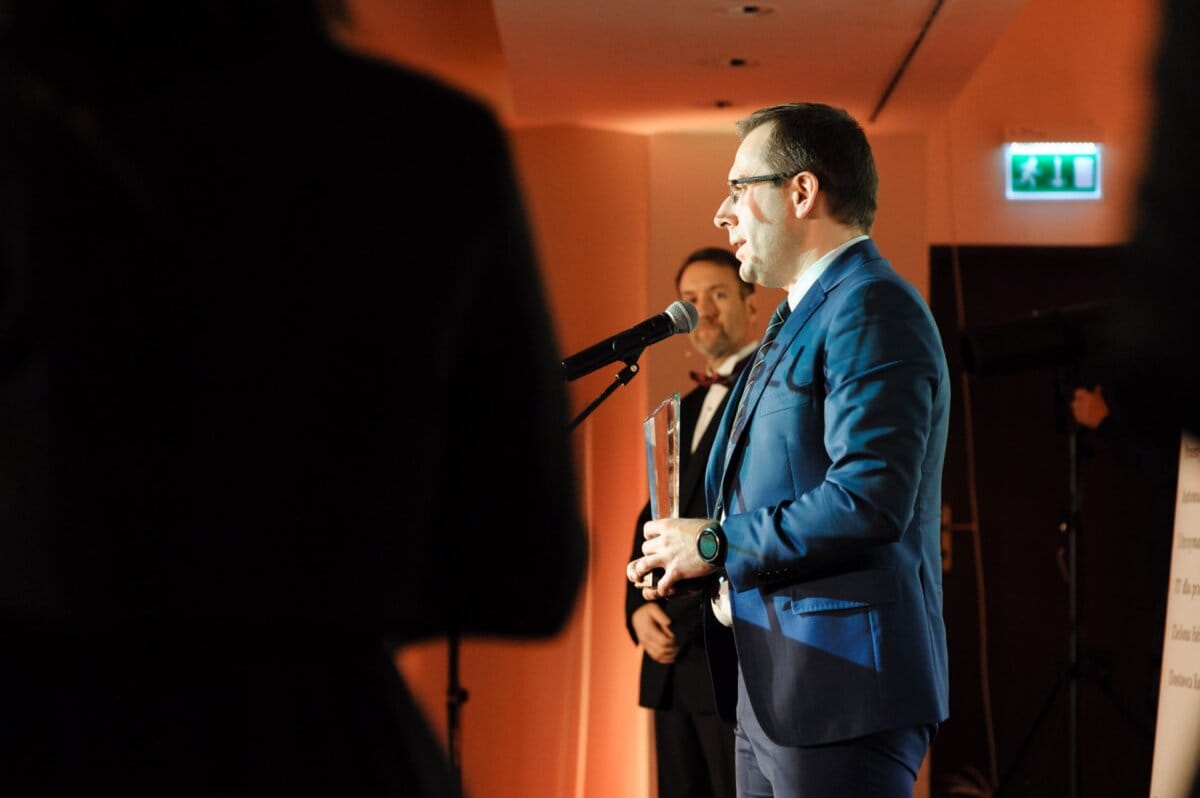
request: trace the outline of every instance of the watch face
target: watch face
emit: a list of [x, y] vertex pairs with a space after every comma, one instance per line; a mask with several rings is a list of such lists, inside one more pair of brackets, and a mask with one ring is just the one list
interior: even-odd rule
[[710, 528], [706, 528], [701, 531], [697, 541], [698, 551], [702, 559], [710, 563], [717, 556], [719, 548], [719, 540], [714, 530]]

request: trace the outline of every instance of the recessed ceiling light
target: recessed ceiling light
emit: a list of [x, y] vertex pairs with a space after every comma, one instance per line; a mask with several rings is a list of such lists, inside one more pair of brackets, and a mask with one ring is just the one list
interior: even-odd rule
[[743, 17], [763, 16], [773, 13], [775, 9], [771, 6], [758, 4], [738, 4], [730, 5], [720, 6], [713, 10], [732, 16]]
[[759, 61], [739, 56], [731, 57], [719, 57], [707, 58], [700, 61], [701, 65], [714, 68], [727, 69], [737, 69], [754, 68], [760, 65]]

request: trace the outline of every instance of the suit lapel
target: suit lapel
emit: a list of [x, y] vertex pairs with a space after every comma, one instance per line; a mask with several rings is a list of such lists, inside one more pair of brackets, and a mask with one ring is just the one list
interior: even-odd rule
[[[867, 261], [880, 259], [879, 253], [871, 240], [867, 239], [850, 247], [833, 261], [810, 288], [787, 319], [766, 356], [762, 373], [751, 388], [747, 400], [747, 412], [752, 419], [758, 402], [772, 380], [774, 372], [816, 311], [825, 301], [827, 295], [850, 273]], [[729, 440], [725, 452], [725, 457], [717, 503], [717, 508], [724, 508], [724, 491], [731, 475], [729, 465], [733, 461], [735, 452], [742, 446], [750, 425], [746, 423], [740, 431], [737, 439]], [[735, 403], [740, 392], [745, 389], [745, 375], [742, 374], [730, 395]]]

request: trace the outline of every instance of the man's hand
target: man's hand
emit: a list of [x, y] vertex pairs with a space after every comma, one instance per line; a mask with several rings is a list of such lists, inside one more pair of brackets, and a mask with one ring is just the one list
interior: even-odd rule
[[642, 582], [644, 575], [657, 567], [665, 571], [655, 587], [643, 587], [643, 597], [650, 601], [675, 595], [675, 586], [681, 581], [706, 576], [717, 569], [700, 559], [696, 544], [697, 534], [711, 519], [680, 519], [668, 518], [647, 522], [644, 526], [645, 541], [642, 546], [643, 556], [630, 562], [627, 567], [627, 578], [636, 585]]
[[679, 648], [670, 629], [671, 619], [659, 604], [651, 602], [643, 605], [636, 610], [631, 617], [631, 622], [638, 640], [643, 646], [646, 652], [654, 661], [664, 664], [670, 664], [674, 662], [679, 652]]

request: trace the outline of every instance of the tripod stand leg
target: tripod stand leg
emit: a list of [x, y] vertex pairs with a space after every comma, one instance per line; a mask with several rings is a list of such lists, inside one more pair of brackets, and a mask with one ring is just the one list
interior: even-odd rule
[[994, 798], [1001, 798], [1013, 774], [1017, 771], [1036, 735], [1053, 706], [1060, 692], [1065, 681], [1072, 678], [1070, 670], [1064, 669], [1042, 705], [1034, 722], [1017, 751], [1015, 758], [999, 781]]
[[460, 708], [467, 699], [468, 695], [467, 691], [461, 687], [458, 676], [459, 668], [459, 635], [453, 631], [448, 638], [448, 683], [447, 688], [448, 756], [454, 782], [453, 787], [454, 791], [453, 798], [460, 798], [463, 794], [462, 783]]

